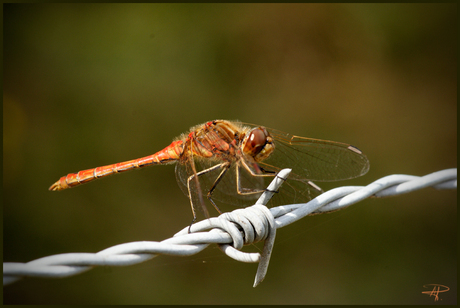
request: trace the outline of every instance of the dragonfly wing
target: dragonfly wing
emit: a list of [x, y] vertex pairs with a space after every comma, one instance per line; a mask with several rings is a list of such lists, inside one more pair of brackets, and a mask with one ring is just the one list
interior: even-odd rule
[[[207, 203], [207, 195], [215, 183], [215, 188], [212, 194], [212, 199], [227, 204], [241, 207], [252, 205], [260, 195], [262, 191], [266, 188], [273, 177], [260, 177], [251, 175], [246, 169], [236, 162], [233, 162], [217, 184], [216, 181], [223, 169], [224, 168], [213, 168], [220, 163], [215, 160], [209, 160], [197, 159], [195, 162], [196, 170], [199, 175], [202, 170], [212, 170], [198, 176], [200, 188], [197, 188], [195, 183], [191, 183], [192, 198], [197, 198], [196, 195], [201, 193]], [[187, 180], [193, 173], [186, 164], [178, 164], [176, 167], [176, 179], [183, 192], [188, 196]], [[247, 194], [238, 194], [238, 188], [237, 173], [236, 168], [239, 168], [238, 177], [239, 175], [240, 188], [247, 191], [256, 191], [259, 193]], [[194, 204], [197, 201], [193, 200]]]
[[[272, 206], [276, 205], [280, 205], [300, 203], [308, 202], [309, 201], [317, 196], [322, 193], [321, 188], [311, 181], [302, 176], [300, 176], [293, 171], [291, 171], [290, 175], [281, 187], [278, 193], [274, 197]], [[268, 164], [264, 162], [259, 162], [259, 166], [265, 170], [277, 173], [283, 169]]]
[[[237, 181], [236, 168], [239, 167], [240, 187], [244, 189], [264, 190], [274, 178], [270, 176], [266, 177], [254, 176], [248, 172], [245, 168], [234, 163], [225, 174], [217, 185], [212, 195], [213, 200], [218, 203], [221, 210], [226, 211], [222, 204], [243, 207], [253, 205], [261, 193], [242, 195], [237, 193]], [[322, 192], [314, 188], [309, 181], [291, 172], [289, 178], [271, 200], [269, 204], [271, 206], [306, 202], [312, 199]], [[196, 205], [200, 203], [199, 194], [201, 194], [206, 205], [211, 204], [207, 199], [207, 194], [215, 182], [220, 173], [220, 169], [211, 171], [198, 177], [199, 179], [200, 187], [198, 188], [195, 181], [190, 182], [192, 202]], [[176, 165], [176, 178], [179, 185], [186, 196], [189, 197], [187, 185], [187, 178], [194, 174], [189, 165], [180, 163]], [[208, 169], [217, 164], [216, 162], [210, 164], [210, 161], [200, 160], [195, 163], [197, 172]], [[282, 169], [263, 163], [259, 163], [260, 167], [267, 171], [273, 171], [273, 176]], [[196, 207], [201, 209], [201, 205]]]
[[354, 178], [365, 174], [369, 169], [369, 162], [366, 156], [357, 148], [344, 143], [294, 136], [277, 130], [268, 129], [270, 134], [275, 139], [275, 151], [263, 162], [281, 168], [291, 168], [296, 175], [300, 178], [316, 181], [336, 181]]
[[[245, 164], [256, 174], [268, 174], [273, 176], [255, 176], [244, 167], [241, 162], [234, 162], [218, 184], [212, 195], [213, 200], [240, 207], [253, 205], [255, 201], [259, 198], [261, 194], [268, 186], [275, 176], [281, 169], [264, 163], [257, 163], [253, 162], [248, 158]], [[270, 206], [307, 202], [317, 196], [323, 191], [310, 181], [292, 172], [287, 180], [269, 203]], [[214, 184], [217, 174], [208, 177], [207, 174], [200, 177], [200, 184], [205, 184], [201, 187], [208, 190]], [[209, 161], [202, 160], [196, 163], [200, 170], [210, 168]], [[237, 178], [239, 177], [240, 189], [244, 190], [258, 192], [251, 194], [239, 194], [237, 190]], [[237, 167], [239, 169], [237, 176]], [[202, 193], [206, 195], [207, 191]]]
[[[217, 200], [226, 204], [234, 205], [239, 207], [252, 205], [257, 199], [268, 184], [265, 178], [251, 175], [241, 164], [241, 163], [237, 161], [232, 163], [215, 187], [212, 196], [213, 200]], [[207, 193], [214, 184], [219, 174], [212, 174], [200, 176], [200, 181], [203, 183]], [[197, 164], [201, 170], [205, 170], [211, 167], [213, 163], [212, 162], [203, 160], [204, 161], [198, 161]], [[247, 192], [253, 191], [259, 193], [241, 194], [238, 192], [238, 188]]]
[[185, 164], [181, 163], [177, 163], [175, 167], [176, 180], [183, 193], [188, 197], [189, 197], [189, 192], [187, 186], [187, 180], [189, 176], [190, 176]]

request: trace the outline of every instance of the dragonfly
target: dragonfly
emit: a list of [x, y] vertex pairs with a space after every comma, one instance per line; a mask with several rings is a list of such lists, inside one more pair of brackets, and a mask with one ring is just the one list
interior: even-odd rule
[[283, 202], [298, 203], [306, 202], [323, 192], [313, 181], [325, 182], [351, 179], [365, 174], [369, 169], [369, 160], [358, 148], [348, 144], [337, 142], [296, 136], [262, 126], [234, 121], [214, 120], [193, 127], [186, 133], [175, 139], [171, 144], [155, 154], [140, 158], [72, 173], [62, 177], [51, 186], [49, 190], [58, 191], [81, 185], [113, 174], [154, 165], [177, 163], [175, 170], [177, 182], [190, 201], [193, 218], [192, 224], [197, 220], [196, 209], [198, 205], [206, 217], [210, 218], [203, 196], [207, 198], [218, 213], [222, 213], [216, 201], [242, 206], [252, 204], [264, 192], [268, 182], [272, 180], [281, 169], [288, 168], [292, 169], [289, 177], [277, 195], [279, 205]]

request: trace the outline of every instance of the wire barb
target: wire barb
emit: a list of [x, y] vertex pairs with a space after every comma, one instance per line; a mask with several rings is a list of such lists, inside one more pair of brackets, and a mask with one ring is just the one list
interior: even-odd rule
[[[457, 169], [453, 168], [432, 173], [421, 177], [406, 175], [389, 175], [373, 182], [366, 186], [346, 186], [333, 189], [322, 194], [308, 203], [285, 205], [269, 209], [264, 206], [285, 180], [291, 169], [284, 169], [278, 174], [264, 193], [254, 206], [223, 214], [216, 218], [212, 218], [193, 224], [191, 228], [192, 233], [188, 233], [188, 226], [169, 239], [159, 242], [146, 241], [134, 242], [117, 245], [96, 253], [68, 253], [45, 257], [26, 263], [3, 262], [3, 286], [7, 285], [26, 277], [58, 278], [67, 277], [88, 271], [95, 266], [125, 266], [140, 263], [151, 259], [160, 254], [180, 256], [187, 256], [196, 254], [211, 244], [215, 243], [229, 256], [236, 260], [243, 262], [259, 263], [254, 286], [258, 285], [265, 277], [277, 229], [296, 221], [310, 214], [321, 213], [338, 210], [349, 206], [371, 196], [382, 197], [397, 195], [410, 192], [431, 186], [437, 189], [457, 189]], [[239, 250], [244, 244], [265, 240], [262, 256], [258, 253], [247, 253]]]

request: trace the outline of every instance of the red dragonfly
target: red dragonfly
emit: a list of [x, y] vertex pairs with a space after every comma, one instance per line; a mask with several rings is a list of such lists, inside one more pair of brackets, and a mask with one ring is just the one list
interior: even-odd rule
[[311, 181], [333, 181], [349, 179], [363, 175], [369, 170], [369, 162], [365, 155], [357, 148], [348, 144], [296, 136], [266, 127], [225, 120], [215, 120], [191, 128], [189, 133], [182, 135], [161, 151], [146, 157], [72, 173], [61, 178], [48, 189], [56, 191], [74, 187], [109, 175], [147, 166], [177, 162], [176, 169], [176, 176], [178, 184], [190, 200], [193, 216], [192, 224], [196, 219], [195, 205], [201, 204], [205, 216], [210, 217], [202, 198], [204, 194], [217, 211], [222, 213], [214, 200], [233, 203], [240, 206], [252, 204], [280, 169], [292, 168], [289, 178], [277, 196], [279, 202], [299, 203], [308, 201], [323, 191]]

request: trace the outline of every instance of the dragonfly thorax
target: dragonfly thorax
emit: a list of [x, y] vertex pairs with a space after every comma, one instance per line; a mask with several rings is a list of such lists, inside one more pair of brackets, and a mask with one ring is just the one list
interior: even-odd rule
[[264, 127], [257, 127], [249, 131], [243, 140], [241, 147], [244, 154], [253, 157], [255, 161], [262, 161], [269, 157], [274, 150], [275, 146], [272, 138], [268, 132]]

